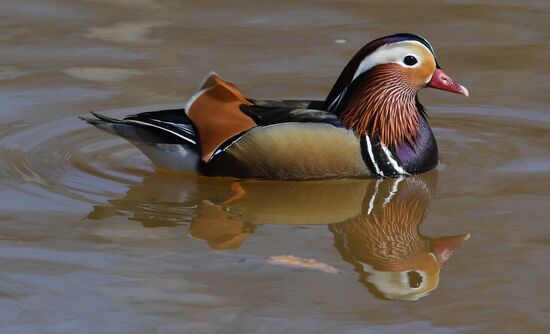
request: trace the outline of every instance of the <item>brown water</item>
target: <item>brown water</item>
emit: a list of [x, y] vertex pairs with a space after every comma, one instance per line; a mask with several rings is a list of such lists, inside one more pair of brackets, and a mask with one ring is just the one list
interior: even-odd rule
[[[313, 1], [299, 5], [291, 2], [113, 0], [109, 1], [26, 1], [0, 2], [0, 333], [365, 333], [505, 333], [548, 332], [550, 328], [549, 276], [550, 126], [548, 67], [550, 60], [550, 4], [546, 1], [477, 1], [415, 2]], [[183, 176], [159, 172], [130, 144], [84, 124], [76, 118], [93, 109], [113, 116], [182, 105], [205, 73], [213, 69], [255, 98], [323, 98], [343, 66], [359, 47], [373, 38], [396, 32], [415, 32], [430, 39], [445, 70], [472, 92], [469, 99], [434, 91], [422, 92], [441, 151], [439, 169], [413, 179], [312, 182], [265, 182]]]

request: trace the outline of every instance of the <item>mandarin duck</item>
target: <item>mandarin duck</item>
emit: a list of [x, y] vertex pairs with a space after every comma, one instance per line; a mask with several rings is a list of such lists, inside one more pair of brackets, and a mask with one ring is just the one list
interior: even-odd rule
[[428, 123], [424, 108], [417, 98], [417, 91], [426, 86], [468, 96], [468, 90], [454, 81], [440, 68], [430, 43], [417, 35], [402, 33], [376, 39], [360, 49], [345, 67], [325, 100], [319, 101], [281, 100], [259, 100], [248, 98], [233, 84], [224, 80], [214, 73], [207, 76], [194, 95], [189, 99], [184, 108], [140, 113], [120, 120], [94, 113], [95, 118], [84, 118], [84, 120], [105, 131], [121, 136], [136, 146], [159, 167], [182, 172], [194, 172], [209, 176], [229, 176], [245, 178], [302, 180], [307, 179], [389, 177], [421, 173], [434, 168], [438, 162], [438, 151], [436, 141]]

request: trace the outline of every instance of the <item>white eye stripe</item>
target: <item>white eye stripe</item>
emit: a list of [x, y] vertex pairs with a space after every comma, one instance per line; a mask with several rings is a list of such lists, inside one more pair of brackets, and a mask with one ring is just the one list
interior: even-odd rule
[[[381, 46], [375, 51], [363, 59], [363, 60], [359, 65], [353, 77], [352, 81], [376, 65], [392, 63], [396, 63], [409, 68], [419, 67], [423, 60], [421, 56], [411, 53], [410, 47], [406, 46], [412, 44], [421, 46], [431, 54], [431, 51], [422, 43], [415, 41], [401, 41], [403, 42], [392, 43]], [[411, 66], [406, 65], [403, 61], [405, 56], [412, 55], [417, 59], [417, 63], [415, 65]]]

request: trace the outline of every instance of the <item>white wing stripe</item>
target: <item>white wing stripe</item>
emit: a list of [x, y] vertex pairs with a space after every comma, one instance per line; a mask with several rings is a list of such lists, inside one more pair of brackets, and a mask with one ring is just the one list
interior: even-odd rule
[[157, 128], [163, 130], [172, 134], [183, 139], [184, 139], [189, 142], [196, 145], [196, 142], [193, 140], [184, 136], [181, 134], [171, 130], [165, 128], [160, 126], [145, 122], [134, 120], [127, 120], [124, 122], [128, 123], [132, 123], [139, 124], [143, 125]]
[[175, 123], [166, 121], [159, 120], [157, 119], [151, 118], [151, 120], [161, 123], [167, 124], [175, 127], [191, 135], [195, 135], [195, 133], [192, 126], [184, 124]]

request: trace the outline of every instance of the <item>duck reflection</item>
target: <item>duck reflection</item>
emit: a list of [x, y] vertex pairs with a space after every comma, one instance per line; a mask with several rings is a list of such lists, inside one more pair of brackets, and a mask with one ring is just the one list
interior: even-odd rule
[[186, 177], [159, 172], [143, 180], [142, 184], [131, 187], [123, 198], [110, 200], [108, 206], [97, 206], [87, 217], [91, 219], [102, 219], [117, 214], [123, 213], [149, 227], [189, 223], [189, 236], [203, 241], [215, 250], [238, 249], [254, 232], [257, 227], [263, 224], [325, 224], [334, 236], [334, 245], [345, 261], [353, 265], [359, 276], [359, 280], [378, 298], [394, 300], [417, 300], [435, 289], [439, 282], [440, 268], [470, 234], [433, 238], [420, 234], [420, 227], [426, 214], [429, 201], [435, 189], [437, 174], [433, 172], [405, 179], [365, 180], [339, 180], [319, 182], [245, 181], [235, 182], [225, 178]]
[[427, 237], [421, 234], [419, 228], [425, 217], [431, 189], [430, 184], [419, 178], [376, 182], [370, 199], [365, 203], [363, 212], [344, 222], [330, 225], [329, 229], [334, 235], [335, 245], [345, 261], [352, 263], [360, 276], [359, 280], [367, 286], [372, 293], [381, 298], [396, 300], [417, 300], [435, 289], [438, 285], [440, 268], [460, 245], [462, 241], [469, 238], [469, 234], [436, 238]]

